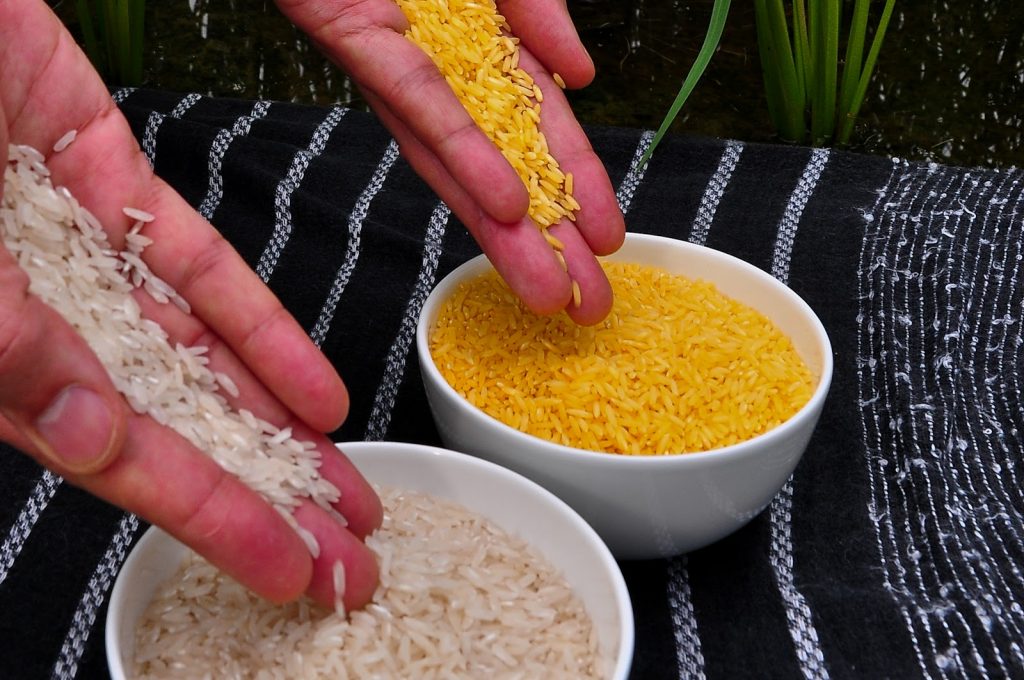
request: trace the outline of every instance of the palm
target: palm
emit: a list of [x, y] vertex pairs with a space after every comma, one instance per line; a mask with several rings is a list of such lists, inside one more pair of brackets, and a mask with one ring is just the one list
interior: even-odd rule
[[[542, 129], [559, 164], [574, 175], [577, 199], [581, 206], [576, 223], [563, 222], [551, 230], [566, 246], [569, 277], [536, 227], [525, 216], [527, 195], [521, 182], [490, 141], [476, 127], [427, 56], [402, 35], [408, 23], [392, 0], [277, 0], [282, 10], [312, 37], [326, 53], [359, 82], [367, 98], [402, 147], [405, 157], [466, 225], [504, 278], [534, 310], [546, 314], [565, 308], [579, 323], [593, 323], [605, 317], [611, 305], [611, 291], [595, 256], [612, 252], [621, 244], [625, 226], [605, 170], [550, 75], [558, 71], [570, 86], [584, 86], [593, 76], [593, 66], [579, 42], [561, 0], [507, 1], [500, 6], [522, 44], [521, 64], [544, 90]], [[570, 276], [581, 284], [584, 305], [577, 309], [570, 304]]]
[[[46, 153], [55, 184], [64, 185], [101, 220], [116, 247], [131, 223], [121, 210], [126, 205], [152, 212], [158, 218], [146, 226], [146, 234], [156, 242], [144, 252], [150, 269], [177, 289], [192, 305], [191, 317], [171, 305], [159, 305], [143, 294], [137, 296], [144, 313], [167, 329], [172, 341], [210, 346], [211, 365], [233, 377], [242, 394], [241, 404], [265, 420], [294, 427], [297, 436], [316, 441], [326, 460], [323, 472], [343, 491], [340, 511], [350, 520], [350, 532], [341, 529], [324, 512], [303, 506], [298, 515], [327, 549], [314, 565], [299, 540], [272, 508], [176, 435], [141, 416], [129, 416], [122, 455], [98, 475], [77, 475], [59, 469], [69, 480], [164, 527], [258, 591], [276, 599], [293, 597], [305, 588], [329, 601], [330, 563], [342, 553], [347, 563], [371, 561], [358, 539], [380, 522], [380, 506], [373, 492], [321, 433], [336, 428], [347, 413], [347, 397], [341, 380], [275, 298], [216, 231], [165, 183], [155, 176], [99, 77], [44, 2], [0, 2], [0, 152], [6, 154], [7, 142], [30, 145]], [[10, 422], [0, 418], [0, 435], [29, 452], [33, 448]], [[79, 134], [68, 150], [50, 155], [54, 143], [72, 128]], [[373, 590], [373, 576], [367, 569], [363, 590]], [[39, 380], [46, 381], [47, 366], [38, 366]], [[353, 601], [369, 593], [351, 593]]]

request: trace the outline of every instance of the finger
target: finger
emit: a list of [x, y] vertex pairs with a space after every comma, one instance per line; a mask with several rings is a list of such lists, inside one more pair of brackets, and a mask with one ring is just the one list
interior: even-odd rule
[[[384, 514], [380, 498], [372, 486], [345, 455], [331, 442], [322, 441], [317, 447], [321, 460], [319, 471], [322, 477], [334, 484], [340, 493], [339, 501], [333, 506], [340, 512], [347, 522], [347, 530], [361, 540], [381, 526]], [[304, 433], [299, 429], [297, 436], [302, 437]]]
[[401, 120], [422, 144], [433, 152], [445, 168], [487, 213], [500, 222], [510, 222], [523, 218], [529, 206], [528, 192], [516, 172], [487, 137], [476, 125], [430, 58], [416, 45], [402, 35], [405, 23], [392, 18], [390, 24], [373, 24], [355, 19], [343, 13], [329, 20], [309, 10], [306, 3], [282, 3], [282, 7], [298, 26], [311, 35], [330, 57], [364, 88], [386, 103], [394, 115]]
[[506, 19], [513, 32], [530, 52], [538, 57], [548, 72], [559, 74], [569, 88], [583, 88], [592, 81], [595, 75], [594, 64], [583, 44], [571, 19], [564, 0], [506, 0], [498, 3], [500, 11]]
[[573, 297], [565, 307], [566, 312], [574, 322], [580, 325], [594, 325], [604, 320], [612, 308], [613, 299], [611, 286], [603, 269], [580, 234], [569, 221], [563, 221], [549, 228], [549, 232], [561, 241], [564, 247], [562, 252], [566, 262], [569, 277], [577, 288], [573, 293]]
[[368, 92], [367, 100], [398, 142], [404, 156], [415, 170], [434, 190], [459, 218], [474, 237], [504, 280], [532, 311], [539, 314], [553, 314], [563, 309], [571, 300], [571, 285], [565, 270], [536, 225], [527, 217], [512, 223], [500, 223], [487, 216], [473, 199], [436, 159], [388, 108], [386, 104]]
[[375, 556], [369, 548], [350, 532], [338, 530], [335, 521], [309, 502], [301, 504], [295, 513], [296, 520], [316, 537], [321, 552], [313, 562], [310, 583], [306, 592], [317, 601], [328, 606], [333, 606], [335, 598], [334, 564], [338, 562], [342, 564], [343, 584], [342, 600], [347, 611], [360, 608], [370, 601], [378, 583], [378, 565]]
[[[0, 98], [0, 166], [6, 167], [8, 156], [8, 137], [6, 117], [4, 111], [2, 98]], [[0, 199], [3, 195], [3, 182], [0, 182]]]
[[28, 291], [29, 279], [5, 249], [0, 248], [0, 413], [50, 462], [81, 473], [95, 472], [109, 465], [118, 454], [124, 437], [126, 409], [102, 365], [84, 341], [61, 316]]
[[579, 206], [574, 224], [586, 241], [592, 253], [599, 255], [611, 254], [621, 246], [625, 235], [625, 223], [613, 188], [603, 163], [594, 150], [588, 138], [573, 114], [564, 94], [530, 53], [523, 51], [519, 64], [534, 78], [544, 97], [540, 126], [548, 143], [551, 154], [556, 158], [562, 171], [573, 174], [573, 194]]

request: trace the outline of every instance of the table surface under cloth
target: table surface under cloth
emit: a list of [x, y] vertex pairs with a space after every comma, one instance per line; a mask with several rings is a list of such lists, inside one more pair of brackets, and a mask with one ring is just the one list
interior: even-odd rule
[[[780, 495], [745, 528], [715, 545], [674, 559], [622, 563], [634, 605], [637, 634], [633, 678], [876, 678], [1024, 676], [1024, 416], [1024, 343], [1022, 339], [1024, 172], [942, 167], [830, 150], [681, 137], [667, 139], [643, 173], [633, 165], [652, 135], [636, 129], [590, 128], [591, 140], [616, 185], [629, 230], [687, 239], [736, 255], [771, 273], [802, 295], [821, 317], [833, 341], [836, 363], [833, 387], [808, 451]], [[466, 231], [409, 168], [387, 133], [370, 114], [336, 108], [215, 98], [149, 90], [113, 93], [156, 171], [217, 226], [276, 293], [344, 376], [353, 399], [350, 417], [333, 438], [440, 443], [427, 408], [413, 345], [414, 321], [427, 290], [450, 270], [480, 252]], [[102, 627], [112, 580], [144, 524], [72, 487], [26, 458], [4, 450], [0, 455], [0, 678], [91, 678], [105, 675]]]

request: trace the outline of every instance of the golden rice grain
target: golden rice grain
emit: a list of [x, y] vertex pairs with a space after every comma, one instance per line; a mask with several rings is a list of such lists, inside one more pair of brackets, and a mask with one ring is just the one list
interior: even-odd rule
[[[564, 244], [556, 237], [547, 230], [544, 230], [544, 237], [553, 248], [557, 251], [564, 251]], [[559, 252], [560, 256], [562, 254]]]
[[604, 266], [613, 288], [614, 306], [608, 318], [596, 327], [577, 327], [564, 313], [550, 318], [530, 313], [493, 272], [462, 285], [442, 307], [430, 338], [431, 355], [446, 381], [466, 399], [503, 423], [538, 437], [576, 448], [623, 454], [667, 454], [703, 451], [738, 443], [770, 430], [793, 416], [810, 399], [816, 380], [787, 337], [761, 313], [720, 293], [712, 284], [641, 265], [605, 261]]
[[566, 89], [566, 84], [561, 76], [557, 72], [552, 74], [553, 81], [558, 85], [558, 87], [562, 89]]

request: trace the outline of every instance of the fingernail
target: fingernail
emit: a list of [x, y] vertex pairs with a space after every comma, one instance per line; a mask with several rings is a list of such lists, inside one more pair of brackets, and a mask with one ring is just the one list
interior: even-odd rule
[[46, 453], [60, 463], [77, 472], [88, 471], [107, 456], [112, 442], [113, 416], [105, 400], [92, 390], [81, 386], [73, 385], [64, 389], [43, 412], [34, 423], [37, 432], [45, 442]]

